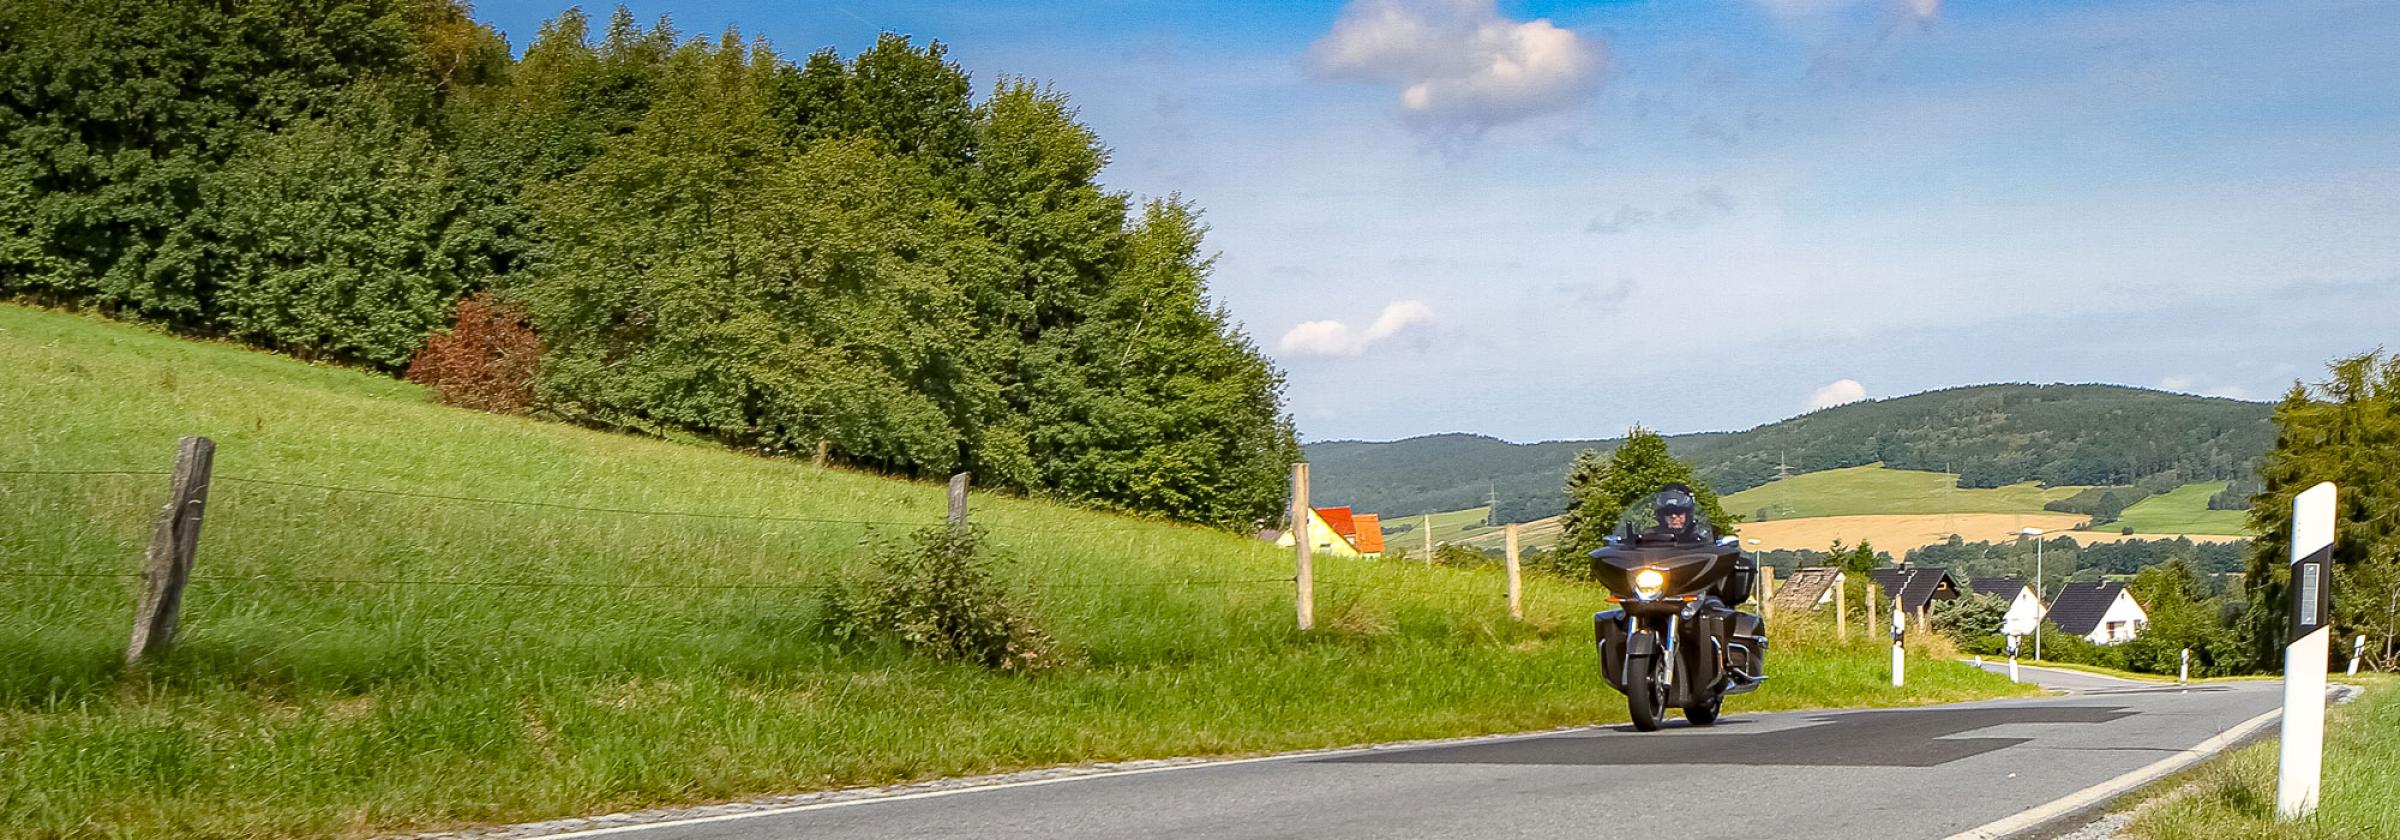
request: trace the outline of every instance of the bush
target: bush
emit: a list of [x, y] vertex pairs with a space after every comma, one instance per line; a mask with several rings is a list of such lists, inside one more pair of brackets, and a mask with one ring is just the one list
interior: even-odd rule
[[1963, 647], [1972, 648], [1977, 639], [1999, 636], [2011, 601], [1992, 594], [1978, 593], [1935, 604], [1931, 621], [1935, 629], [1951, 637]]
[[985, 536], [980, 529], [953, 529], [944, 525], [917, 530], [907, 546], [891, 546], [878, 553], [875, 575], [864, 581], [835, 584], [819, 596], [823, 607], [819, 627], [824, 634], [842, 643], [895, 642], [913, 651], [939, 660], [969, 662], [1000, 670], [1032, 672], [1059, 664], [1055, 643], [1001, 587], [980, 555]]
[[458, 302], [452, 329], [430, 336], [408, 365], [407, 380], [432, 387], [442, 403], [504, 414], [525, 414], [533, 407], [535, 382], [544, 348], [522, 309], [486, 291]]

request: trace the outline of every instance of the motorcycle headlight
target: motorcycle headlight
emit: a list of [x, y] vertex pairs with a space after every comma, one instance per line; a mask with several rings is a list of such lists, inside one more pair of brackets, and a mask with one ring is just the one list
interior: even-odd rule
[[1665, 583], [1665, 576], [1658, 569], [1645, 568], [1638, 571], [1632, 578], [1636, 596], [1643, 600], [1656, 599], [1662, 593]]

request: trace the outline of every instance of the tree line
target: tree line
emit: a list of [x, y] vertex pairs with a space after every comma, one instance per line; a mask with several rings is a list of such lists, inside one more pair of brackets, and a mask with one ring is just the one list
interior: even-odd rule
[[971, 471], [979, 485], [1234, 528], [1273, 518], [1283, 505], [1285, 468], [1299, 456], [1279, 373], [1206, 290], [1211, 267], [1199, 210], [1174, 196], [1142, 200], [1099, 184], [1109, 152], [1060, 91], [1017, 77], [978, 88], [941, 45], [887, 33], [852, 57], [825, 48], [794, 61], [738, 31], [688, 38], [663, 20], [645, 27], [620, 7], [600, 29], [574, 8], [547, 22], [521, 56], [456, 0], [13, 1], [0, 23], [0, 296], [104, 312], [289, 353], [413, 375], [470, 404], [655, 435], [696, 436], [769, 454], [826, 452], [834, 462], [912, 476]]

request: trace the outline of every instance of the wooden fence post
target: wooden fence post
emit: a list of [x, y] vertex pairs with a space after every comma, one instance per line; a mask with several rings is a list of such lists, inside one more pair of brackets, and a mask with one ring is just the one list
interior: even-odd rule
[[1422, 539], [1425, 558], [1424, 562], [1429, 566], [1434, 563], [1435, 555], [1435, 544], [1433, 538], [1433, 524], [1430, 514], [1424, 516], [1422, 528]]
[[1296, 552], [1296, 605], [1298, 628], [1304, 631], [1313, 629], [1313, 588], [1311, 514], [1309, 499], [1309, 464], [1302, 462], [1293, 464], [1291, 515]]
[[1760, 611], [1761, 617], [1771, 619], [1773, 614], [1771, 600], [1773, 596], [1774, 578], [1774, 566], [1760, 566], [1758, 582]]
[[1864, 619], [1866, 636], [1870, 639], [1877, 635], [1879, 624], [1877, 613], [1877, 606], [1880, 600], [1878, 585], [1870, 580], [1866, 585], [1864, 591]]
[[830, 440], [821, 438], [817, 443], [812, 462], [813, 466], [821, 468], [828, 466], [830, 451]]
[[212, 471], [214, 444], [208, 437], [188, 436], [180, 439], [167, 502], [162, 510], [146, 558], [143, 588], [126, 656], [129, 665], [162, 655], [173, 643], [178, 624], [181, 600], [196, 552]]
[[952, 530], [964, 530], [968, 525], [968, 515], [967, 498], [969, 474], [963, 472], [955, 474], [950, 478], [948, 486], [948, 504], [947, 523]]
[[1930, 633], [1929, 613], [1930, 607], [1930, 600], [1925, 604], [1920, 606], [1918, 610], [1918, 629], [1920, 633]]
[[1519, 523], [1510, 523], [1505, 526], [1505, 552], [1507, 579], [1507, 593], [1509, 609], [1512, 619], [1522, 620], [1521, 589], [1519, 554]]
[[1846, 643], [1849, 636], [1846, 609], [1846, 573], [1837, 571], [1834, 586], [1836, 607], [1835, 620], [1838, 641]]

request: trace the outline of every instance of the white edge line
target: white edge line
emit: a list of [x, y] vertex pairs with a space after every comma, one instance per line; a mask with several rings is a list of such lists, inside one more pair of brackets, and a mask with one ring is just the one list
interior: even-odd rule
[[1070, 782], [1281, 761], [1319, 758], [1360, 753], [1526, 739], [1614, 727], [1618, 724], [1596, 724], [1547, 730], [1426, 741], [1301, 751], [1233, 759], [1209, 760], [953, 788], [767, 808], [728, 813], [534, 835], [539, 840], [566, 840], [708, 824], [845, 807], [927, 799]]
[[2255, 716], [2190, 748], [2034, 809], [1949, 836], [1946, 840], [1992, 840], [2030, 829], [2112, 798], [2206, 758], [2241, 740], [2281, 715], [2281, 707]]

